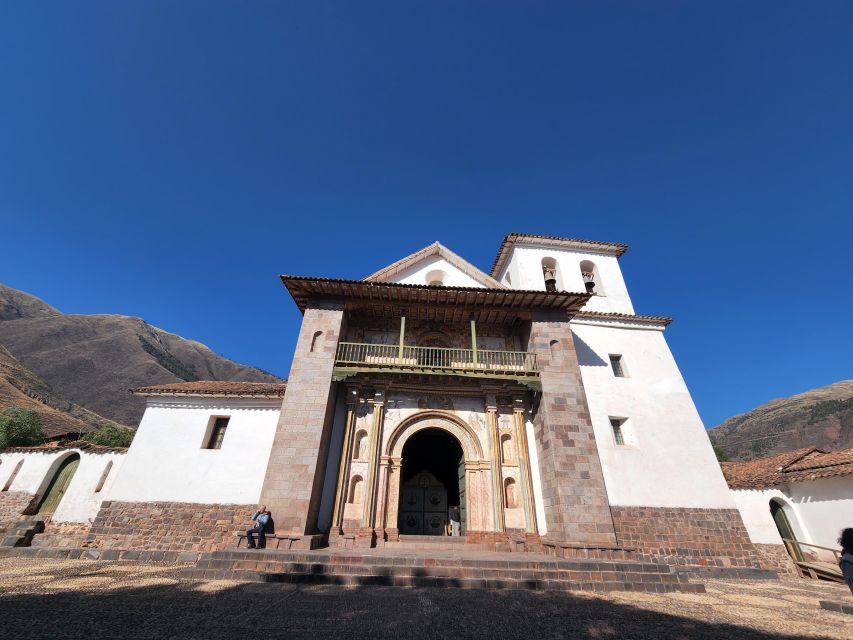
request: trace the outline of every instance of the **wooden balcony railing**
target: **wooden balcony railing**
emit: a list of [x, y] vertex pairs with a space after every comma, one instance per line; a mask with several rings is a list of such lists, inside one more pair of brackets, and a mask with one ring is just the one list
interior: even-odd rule
[[524, 352], [425, 347], [354, 343], [339, 343], [337, 354], [336, 365], [350, 367], [387, 368], [417, 370], [436, 370], [505, 373], [523, 375], [538, 374], [535, 354]]

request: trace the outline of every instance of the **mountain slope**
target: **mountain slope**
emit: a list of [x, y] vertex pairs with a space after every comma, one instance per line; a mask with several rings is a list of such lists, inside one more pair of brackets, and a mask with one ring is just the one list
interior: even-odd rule
[[79, 406], [57, 397], [46, 383], [16, 360], [4, 347], [0, 346], [0, 409], [13, 406], [36, 410], [41, 417], [46, 435], [50, 437], [87, 433], [95, 430], [108, 420]]
[[130, 388], [173, 382], [204, 379], [255, 382], [280, 382], [279, 378], [254, 368], [239, 364], [217, 355], [204, 345], [167, 332], [150, 325], [140, 318], [118, 315], [65, 315], [23, 292], [4, 287], [0, 291], [0, 309], [8, 309], [12, 318], [0, 322], [0, 343], [24, 366], [46, 382], [57, 396], [121, 423], [136, 426], [146, 405], [144, 399], [128, 394]]
[[62, 313], [36, 297], [26, 293], [6, 286], [0, 283], [0, 321], [28, 318], [58, 316]]
[[811, 446], [829, 451], [853, 447], [853, 379], [836, 383], [787, 398], [775, 399], [750, 411], [733, 417], [708, 431], [710, 439], [734, 460], [742, 460], [771, 455], [799, 448]]

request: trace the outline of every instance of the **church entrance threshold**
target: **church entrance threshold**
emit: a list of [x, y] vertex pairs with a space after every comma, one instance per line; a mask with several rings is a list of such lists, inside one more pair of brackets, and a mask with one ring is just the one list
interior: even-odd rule
[[458, 441], [449, 433], [440, 429], [426, 429], [413, 435], [405, 444], [402, 454], [402, 473], [398, 514], [398, 527], [401, 535], [445, 536], [449, 534], [449, 523], [448, 510], [456, 505], [460, 510], [463, 535], [466, 529], [465, 474], [463, 450]]

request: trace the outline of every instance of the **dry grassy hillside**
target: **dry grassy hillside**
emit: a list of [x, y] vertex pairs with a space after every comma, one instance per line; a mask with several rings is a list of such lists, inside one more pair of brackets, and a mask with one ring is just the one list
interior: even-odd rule
[[24, 367], [4, 348], [0, 345], [0, 409], [13, 406], [36, 410], [41, 416], [46, 434], [50, 437], [87, 433], [96, 429], [107, 420], [103, 417], [55, 396], [48, 385], [36, 375]]
[[734, 460], [743, 460], [770, 455], [808, 446], [818, 447], [828, 451], [853, 447], [853, 380], [846, 380], [786, 398], [776, 399], [748, 412], [732, 417], [709, 431], [710, 439]]
[[150, 325], [140, 318], [118, 315], [65, 315], [28, 294], [0, 285], [0, 342], [18, 362], [48, 384], [55, 395], [123, 424], [135, 426], [141, 417], [145, 401], [128, 393], [131, 388], [178, 381], [213, 380], [256, 382], [280, 382], [279, 378], [255, 368], [239, 364], [217, 355], [204, 345], [167, 332]]

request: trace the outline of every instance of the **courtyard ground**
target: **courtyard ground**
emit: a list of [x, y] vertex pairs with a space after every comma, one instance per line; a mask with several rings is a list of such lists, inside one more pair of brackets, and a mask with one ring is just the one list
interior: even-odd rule
[[0, 637], [13, 639], [34, 638], [97, 640], [101, 638], [260, 639], [271, 638], [514, 638], [736, 638], [746, 640], [768, 640], [772, 638], [853, 638], [853, 616], [821, 610], [818, 599], [852, 602], [851, 595], [843, 585], [803, 580], [765, 581], [706, 581], [707, 594], [589, 593], [546, 593], [419, 588], [312, 586], [180, 580], [177, 575], [182, 566], [118, 562], [0, 558]]

